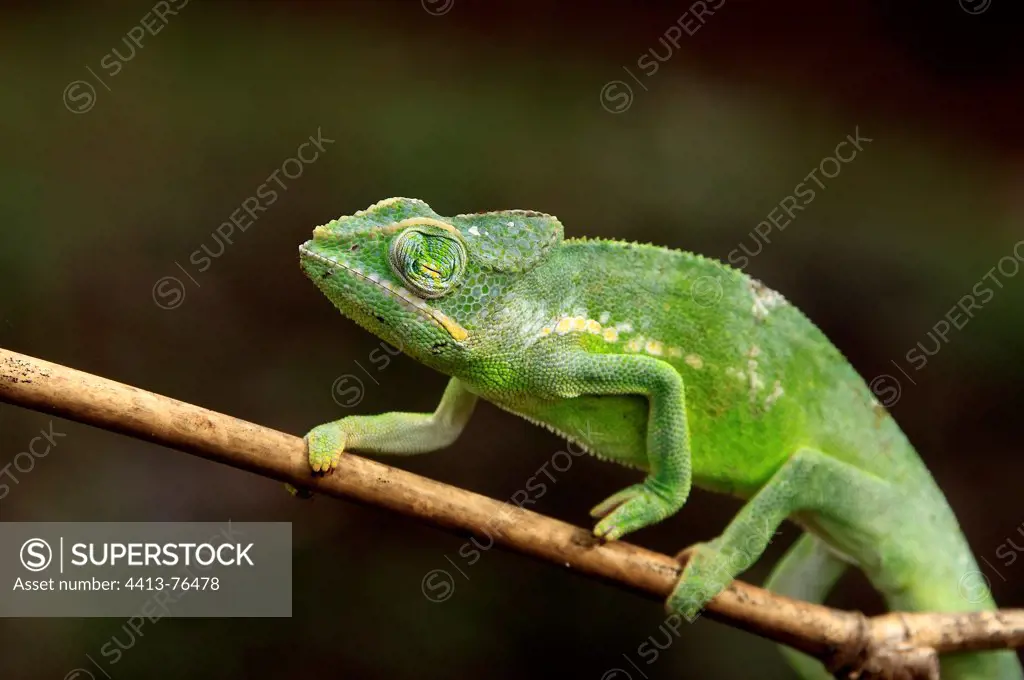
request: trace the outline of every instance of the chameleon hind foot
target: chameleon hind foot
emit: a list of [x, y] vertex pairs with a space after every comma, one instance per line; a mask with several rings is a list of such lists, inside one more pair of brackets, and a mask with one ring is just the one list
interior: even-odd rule
[[696, 545], [667, 604], [670, 609], [692, 620], [706, 604], [757, 561], [774, 538], [785, 519], [798, 512], [825, 513], [851, 526], [856, 526], [859, 509], [863, 507], [892, 507], [893, 490], [885, 481], [814, 449], [802, 448], [795, 452], [747, 502], [725, 529], [721, 535], [709, 543]]
[[680, 561], [685, 558], [685, 566], [678, 582], [666, 603], [667, 612], [680, 614], [689, 622], [693, 622], [707, 603], [729, 586], [736, 574], [737, 568], [730, 556], [722, 552], [720, 539], [715, 539], [709, 542], [695, 544], [677, 554], [676, 559]]
[[327, 473], [335, 468], [345, 450], [346, 434], [338, 427], [337, 423], [326, 423], [312, 429], [304, 438], [307, 444], [308, 458], [311, 469], [315, 472]]

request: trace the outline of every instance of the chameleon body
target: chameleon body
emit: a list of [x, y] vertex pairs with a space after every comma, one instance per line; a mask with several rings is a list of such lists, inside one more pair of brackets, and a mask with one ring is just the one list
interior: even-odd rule
[[[758, 559], [783, 521], [790, 518], [805, 530], [770, 577], [767, 588], [795, 598], [820, 603], [849, 564], [861, 569], [894, 609], [926, 611], [990, 610], [995, 606], [950, 507], [910, 443], [855, 370], [815, 325], [779, 294], [737, 270], [698, 255], [647, 245], [592, 239], [564, 239], [562, 224], [549, 214], [518, 210], [441, 217], [419, 199], [392, 198], [317, 228], [300, 249], [301, 268], [347, 317], [451, 379], [436, 412], [352, 416], [314, 428], [306, 437], [313, 471], [329, 472], [345, 450], [384, 454], [418, 454], [446, 446], [459, 435], [479, 398], [554, 430], [599, 457], [647, 472], [645, 478], [594, 507], [595, 534], [610, 541], [659, 521], [681, 509], [693, 485], [745, 499], [746, 503], [720, 536], [697, 547], [666, 606], [692, 620], [709, 600]], [[943, 657], [943, 679], [1019, 680], [1024, 676], [1013, 652]], [[785, 653], [803, 678], [829, 677], [819, 662], [791, 651]]]

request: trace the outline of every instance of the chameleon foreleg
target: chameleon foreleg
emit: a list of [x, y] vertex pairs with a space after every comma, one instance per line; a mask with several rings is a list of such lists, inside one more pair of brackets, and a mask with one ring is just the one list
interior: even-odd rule
[[610, 540], [655, 523], [675, 513], [685, 502], [691, 487], [691, 460], [683, 381], [678, 372], [670, 365], [652, 357], [638, 356], [579, 354], [572, 356], [559, 397], [570, 398], [586, 394], [595, 395], [634, 394], [646, 397], [649, 403], [646, 448], [649, 474], [642, 483], [634, 485], [615, 494], [591, 510], [591, 515], [602, 519], [594, 528], [595, 535]]
[[314, 471], [327, 471], [334, 468], [344, 451], [349, 450], [372, 453], [407, 455], [425, 453], [445, 447], [454, 441], [463, 430], [478, 399], [456, 378], [452, 377], [436, 410], [432, 413], [391, 412], [372, 416], [351, 416], [315, 427], [306, 436], [310, 465]]
[[[840, 558], [822, 541], [812, 534], [805, 533], [790, 548], [776, 566], [765, 584], [765, 588], [777, 594], [812, 603], [822, 604], [836, 582], [850, 565]], [[830, 680], [835, 676], [827, 672], [820, 661], [781, 644], [780, 650], [797, 673], [804, 680]]]
[[699, 611], [737, 576], [750, 567], [762, 554], [784, 520], [795, 513], [806, 511], [825, 515], [837, 521], [855, 526], [862, 524], [863, 507], [883, 507], [892, 500], [891, 487], [881, 479], [813, 449], [800, 449], [786, 461], [764, 486], [747, 502], [720, 536], [709, 543], [696, 547], [667, 603], [669, 609], [693, 620]]

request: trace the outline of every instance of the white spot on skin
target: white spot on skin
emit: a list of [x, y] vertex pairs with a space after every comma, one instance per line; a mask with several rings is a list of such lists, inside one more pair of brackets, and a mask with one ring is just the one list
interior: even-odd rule
[[645, 349], [647, 353], [656, 356], [661, 356], [663, 353], [663, 349], [664, 347], [662, 342], [655, 340], [649, 340], [645, 345]]
[[513, 221], [509, 221], [508, 223], [507, 221], [507, 226], [510, 227], [514, 227], [515, 225]]
[[749, 380], [750, 398], [752, 403], [756, 401], [757, 393], [765, 386], [761, 377], [757, 372], [758, 362], [754, 359], [749, 359], [747, 365]]
[[480, 232], [476, 226], [473, 226], [468, 229], [468, 233], [475, 236], [480, 236]]
[[744, 371], [737, 369], [733, 367], [729, 367], [724, 370], [726, 374], [736, 378], [741, 381], [746, 381], [746, 374]]
[[773, 391], [766, 397], [765, 404], [765, 411], [769, 410], [780, 397], [784, 395], [784, 391], [779, 380], [776, 380], [773, 385]]
[[701, 369], [703, 366], [703, 359], [699, 355], [691, 354], [686, 356], [685, 361], [689, 366], [695, 369]]
[[753, 279], [748, 282], [748, 286], [753, 296], [753, 304], [751, 310], [756, 319], [763, 321], [769, 314], [771, 310], [785, 303], [785, 298], [779, 293], [767, 287], [759, 281]]
[[633, 338], [628, 342], [626, 346], [626, 350], [632, 352], [640, 352], [643, 348], [645, 339], [641, 335]]
[[758, 362], [756, 358], [761, 355], [761, 349], [757, 344], [751, 346], [747, 353], [748, 358], [747, 365], [747, 373], [749, 377], [749, 390], [750, 400], [753, 405], [756, 402], [758, 393], [765, 388], [764, 382], [761, 376], [758, 372]]
[[605, 311], [600, 314], [598, 321], [602, 324], [607, 324], [610, 318], [610, 312]]
[[619, 334], [617, 329], [613, 328], [605, 328], [602, 334], [603, 339], [607, 342], [612, 343], [617, 342]]
[[[520, 299], [499, 312], [495, 320], [499, 323], [515, 324], [519, 329], [525, 344], [531, 344], [550, 334], [553, 330], [551, 311], [546, 304], [540, 301], [531, 301], [524, 299]], [[548, 333], [544, 333], [544, 329], [548, 329]]]
[[677, 347], [670, 347], [668, 350], [668, 356], [673, 358], [677, 358], [682, 357], [683, 353], [682, 349]]
[[629, 333], [633, 331], [633, 325], [628, 321], [617, 324], [615, 327], [618, 332], [623, 333]]

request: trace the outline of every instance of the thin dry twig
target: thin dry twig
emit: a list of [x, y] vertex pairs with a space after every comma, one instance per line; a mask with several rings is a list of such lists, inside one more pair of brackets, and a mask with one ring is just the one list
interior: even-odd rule
[[[51, 414], [169, 447], [325, 494], [381, 507], [458, 532], [491, 537], [499, 545], [660, 600], [666, 599], [680, 574], [680, 565], [675, 559], [623, 542], [599, 543], [590, 531], [355, 455], [344, 455], [336, 471], [328, 476], [313, 476], [306, 461], [306, 448], [303, 439], [160, 395], [0, 348], [0, 401]], [[873, 618], [786, 598], [737, 580], [708, 604], [705, 614], [710, 618], [790, 646], [822, 660], [840, 678], [898, 678], [937, 680], [937, 654], [1024, 647], [1024, 610], [972, 613], [892, 613]]]

